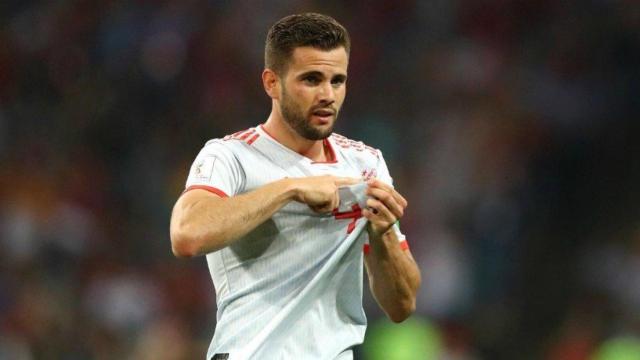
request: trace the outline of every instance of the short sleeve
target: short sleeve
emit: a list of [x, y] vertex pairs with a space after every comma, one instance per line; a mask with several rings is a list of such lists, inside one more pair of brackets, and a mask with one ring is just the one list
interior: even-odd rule
[[380, 150], [377, 150], [378, 154], [378, 162], [376, 168], [376, 172], [377, 176], [376, 177], [380, 180], [392, 186], [393, 188], [393, 180], [390, 174], [383, 156]]
[[203, 189], [217, 194], [220, 196], [233, 196], [239, 193], [244, 185], [244, 173], [238, 160], [227, 146], [219, 140], [212, 140], [206, 144], [197, 156], [190, 169], [186, 185], [186, 191], [194, 189]]

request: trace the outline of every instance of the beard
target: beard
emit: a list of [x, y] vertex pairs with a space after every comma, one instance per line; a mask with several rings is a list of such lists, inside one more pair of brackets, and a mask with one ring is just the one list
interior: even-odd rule
[[313, 107], [306, 115], [303, 110], [288, 94], [285, 89], [283, 89], [280, 108], [282, 116], [287, 124], [300, 136], [308, 140], [321, 140], [327, 138], [332, 134], [334, 125], [337, 118], [338, 112], [336, 111], [334, 115], [334, 121], [329, 128], [324, 130], [316, 128], [311, 124], [310, 119], [312, 115]]

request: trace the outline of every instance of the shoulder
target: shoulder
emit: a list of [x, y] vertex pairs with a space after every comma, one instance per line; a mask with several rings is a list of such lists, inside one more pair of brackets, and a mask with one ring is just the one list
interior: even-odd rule
[[330, 137], [330, 141], [336, 146], [336, 150], [341, 152], [346, 157], [353, 158], [370, 163], [378, 163], [382, 157], [381, 151], [360, 141], [351, 139], [337, 133], [333, 133]]
[[336, 151], [340, 153], [346, 160], [346, 161], [355, 165], [362, 171], [362, 177], [366, 179], [377, 177], [382, 179], [388, 183], [392, 183], [382, 152], [378, 149], [368, 145], [361, 141], [353, 140], [339, 134], [333, 133], [330, 138], [331, 142], [336, 146]]
[[202, 150], [203, 152], [210, 153], [214, 153], [222, 155], [237, 157], [248, 151], [247, 145], [251, 145], [257, 138], [259, 136], [255, 127], [245, 129], [223, 137], [211, 139], [206, 142]]

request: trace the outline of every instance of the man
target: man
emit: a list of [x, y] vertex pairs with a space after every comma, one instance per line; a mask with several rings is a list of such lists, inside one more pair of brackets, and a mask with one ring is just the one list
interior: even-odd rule
[[180, 258], [206, 254], [217, 295], [217, 326], [206, 359], [352, 359], [352, 347], [363, 342], [366, 320], [362, 306], [363, 257], [374, 298], [394, 322], [404, 321], [414, 310], [416, 293], [421, 276], [397, 224], [408, 202], [391, 186], [392, 181], [380, 151], [331, 132], [345, 97], [350, 41], [346, 30], [332, 18], [317, 14], [303, 14], [285, 17], [272, 26], [267, 37], [262, 81], [266, 92], [272, 100], [272, 110], [265, 124], [205, 144], [192, 166], [185, 190], [173, 209], [170, 230], [173, 253]]

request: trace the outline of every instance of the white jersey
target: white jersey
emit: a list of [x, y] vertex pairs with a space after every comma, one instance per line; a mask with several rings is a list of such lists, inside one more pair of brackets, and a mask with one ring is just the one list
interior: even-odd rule
[[[353, 359], [351, 348], [363, 342], [367, 319], [362, 308], [363, 249], [367, 250], [368, 235], [365, 229], [366, 220], [360, 213], [366, 202], [365, 182], [340, 189], [341, 200], [339, 208], [331, 214], [317, 214], [304, 204], [293, 201], [274, 214], [271, 219], [231, 245], [206, 255], [217, 296], [217, 325], [206, 359]], [[330, 162], [314, 162], [279, 143], [260, 126], [219, 139], [209, 140], [194, 161], [187, 183], [187, 189], [204, 189], [225, 197], [250, 192], [268, 183], [288, 177], [327, 175], [362, 178], [376, 177], [391, 185], [392, 181], [380, 151], [334, 133], [324, 141], [334, 160]], [[401, 246], [406, 248], [405, 238], [395, 226]]]

